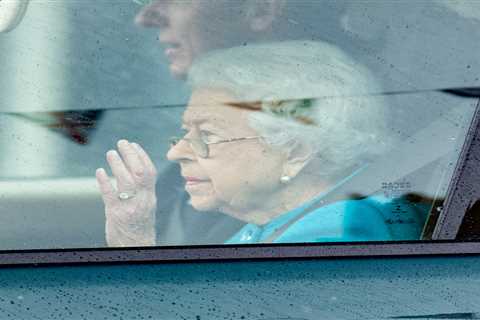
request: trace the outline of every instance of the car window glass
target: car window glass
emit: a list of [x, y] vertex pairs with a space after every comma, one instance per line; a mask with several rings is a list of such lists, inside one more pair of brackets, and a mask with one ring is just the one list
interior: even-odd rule
[[431, 240], [478, 101], [475, 97], [460, 96], [458, 88], [479, 87], [480, 12], [478, 3], [451, 1], [321, 1], [291, 0], [263, 1], [128, 1], [36, 1], [30, 1], [24, 18], [14, 30], [0, 35], [0, 188], [1, 205], [0, 250], [19, 249], [182, 245]]

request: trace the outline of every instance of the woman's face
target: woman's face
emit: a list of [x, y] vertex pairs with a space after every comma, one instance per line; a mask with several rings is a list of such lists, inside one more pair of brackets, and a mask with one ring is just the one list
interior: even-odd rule
[[194, 58], [199, 52], [203, 51], [202, 30], [199, 23], [200, 15], [201, 1], [190, 1], [158, 0], [146, 6], [137, 14], [136, 21], [140, 25], [159, 28], [158, 40], [165, 46], [165, 54], [169, 60], [171, 73], [176, 76], [181, 77], [185, 75]]
[[225, 16], [226, 8], [235, 4], [231, 2], [199, 0], [157, 0], [142, 8], [136, 17], [136, 23], [146, 27], [159, 28], [158, 40], [165, 48], [164, 52], [169, 61], [171, 74], [182, 79], [187, 73], [195, 58], [211, 50], [231, 46], [240, 43], [244, 39], [241, 35], [244, 28], [240, 23]]
[[[285, 157], [282, 152], [269, 146], [260, 138], [250, 139], [209, 145], [209, 156], [205, 158], [200, 157], [191, 147], [187, 141], [182, 140], [170, 149], [167, 155], [169, 160], [178, 162], [181, 167], [181, 173], [185, 180], [185, 188], [191, 198], [191, 204], [198, 210], [218, 210], [226, 213], [237, 212], [246, 212], [260, 208], [281, 188], [280, 181], [282, 174]], [[183, 117], [183, 126], [186, 139], [197, 139], [203, 137], [208, 141], [216, 141], [234, 138], [258, 136], [257, 132], [248, 125], [248, 116], [252, 111], [244, 110], [224, 104], [235, 100], [226, 91], [206, 89], [194, 91]]]
[[142, 8], [135, 18], [136, 23], [145, 27], [158, 28], [158, 39], [164, 48], [164, 52], [170, 63], [170, 73], [179, 78], [185, 77], [194, 60], [200, 56], [212, 50], [232, 47], [245, 44], [256, 40], [264, 39], [265, 35], [261, 32], [251, 30], [249, 19], [248, 9], [241, 1], [221, 0], [156, 0]]

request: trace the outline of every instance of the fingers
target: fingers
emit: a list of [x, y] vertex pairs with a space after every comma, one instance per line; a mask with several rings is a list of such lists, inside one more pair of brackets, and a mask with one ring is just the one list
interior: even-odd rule
[[103, 168], [100, 168], [96, 170], [96, 178], [103, 200], [106, 204], [110, 202], [115, 199], [115, 190], [107, 174]]
[[130, 191], [135, 189], [135, 182], [120, 156], [116, 151], [112, 150], [107, 152], [106, 157], [108, 163], [117, 182], [117, 186], [118, 190], [126, 191]]
[[136, 151], [139, 157], [143, 163], [145, 167], [147, 173], [151, 176], [155, 176], [157, 175], [156, 168], [154, 164], [148, 155], [145, 151], [139, 144], [135, 143], [131, 143], [131, 144]]
[[128, 141], [123, 139], [118, 141], [117, 146], [125, 165], [135, 180], [138, 181], [142, 179], [145, 173], [144, 164], [137, 151]]
[[116, 178], [118, 190], [124, 190], [126, 191], [136, 189], [137, 186], [142, 186], [150, 188], [154, 188], [157, 174], [155, 166], [149, 156], [139, 144], [135, 143], [131, 143], [124, 139], [117, 142], [119, 153], [113, 150], [107, 151], [107, 161], [111, 168], [114, 177]]

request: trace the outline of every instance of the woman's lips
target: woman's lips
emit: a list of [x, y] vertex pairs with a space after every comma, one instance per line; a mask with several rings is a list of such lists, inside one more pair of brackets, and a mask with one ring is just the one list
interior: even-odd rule
[[208, 182], [210, 180], [197, 178], [195, 177], [191, 177], [185, 176], [184, 178], [186, 182], [186, 185], [194, 185], [199, 184], [204, 182]]
[[185, 190], [192, 196], [193, 195], [205, 194], [205, 190], [208, 190], [209, 186], [208, 182], [210, 181], [191, 177], [185, 177], [186, 182], [185, 186]]
[[188, 72], [188, 69], [190, 65], [189, 61], [188, 56], [183, 49], [179, 46], [172, 47], [166, 48], [164, 52], [169, 62], [170, 71], [172, 75], [176, 78], [184, 78]]

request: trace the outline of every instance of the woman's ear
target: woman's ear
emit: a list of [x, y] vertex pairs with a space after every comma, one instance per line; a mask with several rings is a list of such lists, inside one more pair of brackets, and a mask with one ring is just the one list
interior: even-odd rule
[[285, 4], [285, 0], [264, 0], [260, 1], [256, 0], [251, 1], [247, 2], [247, 18], [250, 29], [255, 32], [261, 32], [266, 30], [272, 27], [274, 21], [282, 14]]
[[295, 143], [295, 146], [288, 152], [286, 161], [283, 166], [283, 175], [288, 177], [292, 179], [298, 175], [310, 162], [314, 154], [312, 147], [310, 145], [303, 143]]

